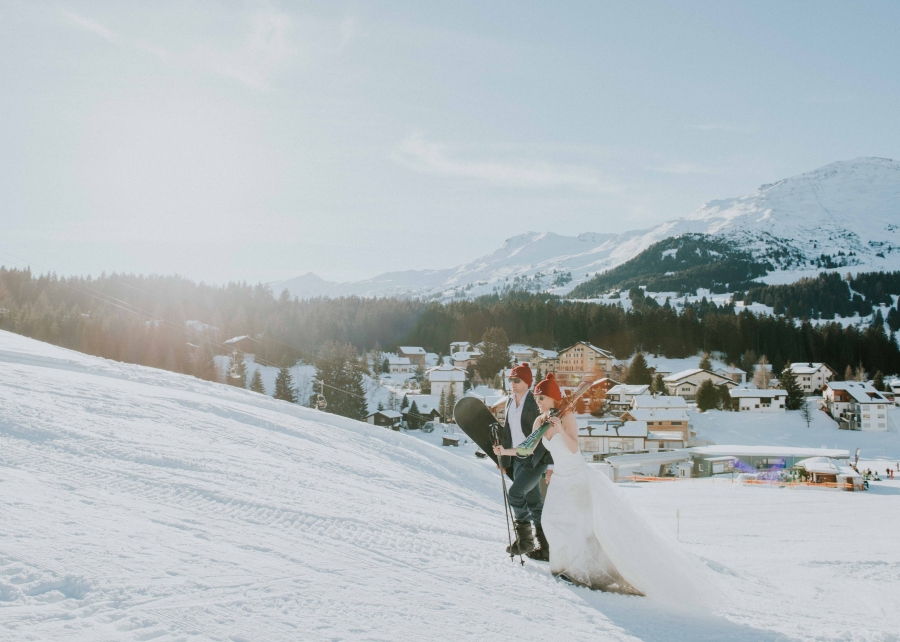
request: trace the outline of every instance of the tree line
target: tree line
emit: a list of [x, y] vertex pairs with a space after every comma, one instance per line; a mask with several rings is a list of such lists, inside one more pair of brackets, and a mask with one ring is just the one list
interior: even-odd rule
[[[301, 359], [313, 364], [326, 344], [352, 345], [357, 353], [395, 349], [401, 345], [417, 345], [439, 354], [447, 352], [451, 341], [478, 342], [489, 328], [501, 328], [511, 342], [558, 350], [583, 340], [612, 351], [618, 358], [625, 359], [639, 351], [675, 358], [691, 356], [703, 351], [720, 351], [729, 362], [740, 364], [747, 351], [767, 356], [777, 373], [790, 361], [824, 361], [839, 372], [862, 365], [868, 372], [900, 373], [900, 351], [892, 334], [877, 323], [863, 327], [758, 314], [705, 300], [679, 308], [634, 295], [631, 308], [566, 300], [547, 295], [518, 293], [443, 304], [416, 300], [347, 298], [298, 300], [283, 293], [276, 296], [267, 286], [241, 283], [213, 286], [176, 277], [117, 275], [65, 278], [0, 267], [0, 328], [90, 354], [212, 378], [211, 356], [228, 352], [221, 342], [230, 337], [250, 335], [258, 359], [289, 366]], [[881, 279], [883, 291], [893, 288]]]

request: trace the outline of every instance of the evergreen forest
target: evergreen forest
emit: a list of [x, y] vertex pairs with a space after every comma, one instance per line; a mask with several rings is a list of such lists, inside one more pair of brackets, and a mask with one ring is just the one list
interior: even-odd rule
[[[400, 345], [417, 345], [445, 355], [452, 341], [478, 342], [489, 328], [503, 328], [511, 342], [560, 350], [582, 339], [612, 351], [619, 358], [629, 358], [636, 350], [677, 358], [718, 350], [736, 364], [747, 350], [766, 356], [777, 372], [789, 361], [824, 361], [839, 372], [862, 365], [869, 372], [900, 373], [900, 350], [884, 322], [844, 327], [839, 323], [734, 311], [733, 304], [721, 306], [705, 300], [679, 309], [643, 296], [636, 287], [631, 308], [567, 300], [542, 294], [516, 293], [445, 304], [415, 300], [350, 298], [300, 300], [274, 293], [266, 286], [236, 283], [220, 286], [197, 283], [178, 277], [117, 275], [66, 278], [0, 267], [0, 328], [89, 354], [212, 378], [209, 363], [213, 355], [230, 353], [223, 340], [248, 334], [259, 359], [286, 366], [301, 359], [313, 364], [328, 343], [350, 344], [358, 351], [393, 350]], [[867, 303], [890, 295], [900, 281], [896, 273], [857, 276], [848, 286]], [[799, 286], [766, 286], [781, 294], [786, 310], [800, 310], [803, 297], [836, 277], [828, 276]]]

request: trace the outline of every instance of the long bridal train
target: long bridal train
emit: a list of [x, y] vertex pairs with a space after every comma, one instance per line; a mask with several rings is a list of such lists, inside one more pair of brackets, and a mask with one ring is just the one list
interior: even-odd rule
[[554, 460], [554, 471], [547, 491], [542, 522], [550, 548], [550, 567], [553, 574], [566, 576], [575, 583], [595, 589], [634, 595], [644, 595], [653, 600], [673, 607], [695, 611], [710, 611], [716, 593], [705, 566], [654, 531], [648, 523], [628, 505], [622, 493], [607, 476], [587, 464], [580, 452], [572, 453], [558, 432], [552, 439], [544, 441]]

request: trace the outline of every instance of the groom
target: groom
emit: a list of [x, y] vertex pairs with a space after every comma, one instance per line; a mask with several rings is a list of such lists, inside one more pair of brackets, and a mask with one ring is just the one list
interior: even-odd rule
[[[512, 464], [513, 482], [508, 492], [508, 500], [515, 517], [516, 541], [507, 549], [511, 555], [526, 554], [532, 559], [549, 561], [549, 548], [541, 524], [543, 501], [540, 490], [540, 481], [548, 466], [552, 464], [552, 456], [540, 442], [531, 456], [524, 458], [500, 457], [500, 467], [507, 468]], [[533, 375], [528, 363], [522, 363], [511, 370], [509, 377], [511, 392], [506, 408], [506, 418], [502, 432], [501, 445], [505, 448], [516, 448], [533, 432], [534, 422], [541, 412], [530, 389], [533, 382]], [[532, 530], [532, 523], [540, 547], [536, 549]]]

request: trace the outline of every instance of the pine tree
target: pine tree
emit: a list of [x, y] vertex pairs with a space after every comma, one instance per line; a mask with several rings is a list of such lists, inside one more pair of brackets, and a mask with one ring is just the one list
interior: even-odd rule
[[495, 375], [510, 364], [509, 342], [506, 332], [502, 328], [492, 327], [485, 332], [482, 339], [483, 344], [481, 354], [477, 359], [476, 368], [481, 377], [486, 380], [492, 379]]
[[455, 391], [453, 385], [451, 384], [448, 389], [447, 399], [446, 401], [447, 413], [446, 415], [448, 423], [453, 421], [453, 414], [455, 409], [456, 399]]
[[260, 370], [257, 368], [254, 372], [249, 387], [251, 391], [265, 395], [266, 393], [261, 377]]
[[724, 385], [717, 386], [718, 390], [720, 407], [724, 410], [730, 411], [734, 409], [734, 406], [728, 385]]
[[892, 332], [897, 332], [900, 328], [900, 312], [895, 306], [889, 309], [886, 321], [888, 326]]
[[441, 417], [442, 422], [448, 415], [446, 405], [446, 400], [445, 391], [442, 387], [441, 391], [438, 406], [438, 411]]
[[884, 317], [880, 308], [879, 308], [873, 316], [872, 322], [870, 326], [879, 328], [883, 327], [885, 322]]
[[631, 385], [650, 385], [653, 377], [643, 353], [639, 351], [632, 360], [624, 383]]
[[[363, 421], [368, 413], [368, 408], [363, 385], [363, 378], [356, 349], [352, 345], [329, 342], [322, 349], [316, 363], [316, 379], [326, 384], [328, 400], [327, 412]], [[392, 392], [389, 398], [388, 409], [395, 410], [397, 405], [396, 396]]]
[[409, 408], [409, 402], [408, 397], [405, 393], [402, 400], [402, 401], [400, 405], [400, 410], [401, 412], [407, 408], [408, 406]]
[[406, 413], [407, 419], [407, 424], [410, 429], [420, 429], [423, 423], [416, 401], [414, 400], [411, 405], [408, 412]]
[[275, 381], [275, 388], [273, 398], [295, 403], [298, 401], [296, 392], [294, 389], [293, 377], [287, 367], [281, 367]]
[[698, 366], [700, 369], [707, 370], [712, 370], [712, 364], [710, 359], [710, 355], [707, 351], [701, 359]]
[[697, 391], [695, 400], [699, 410], [704, 411], [717, 408], [720, 400], [719, 393], [715, 385], [711, 380], [707, 379], [702, 382]]
[[656, 375], [653, 381], [654, 393], [658, 395], [666, 396], [670, 395], [663, 377], [661, 373]]
[[383, 403], [379, 401], [377, 405], [377, 411], [382, 411], [385, 409]]
[[787, 394], [785, 402], [785, 406], [787, 410], [795, 410], [800, 409], [805, 402], [805, 397], [803, 391], [797, 381], [795, 375], [788, 365], [782, 371], [780, 377], [780, 384]]
[[882, 372], [879, 369], [874, 376], [873, 385], [876, 390], [881, 391], [885, 391], [884, 377]]

